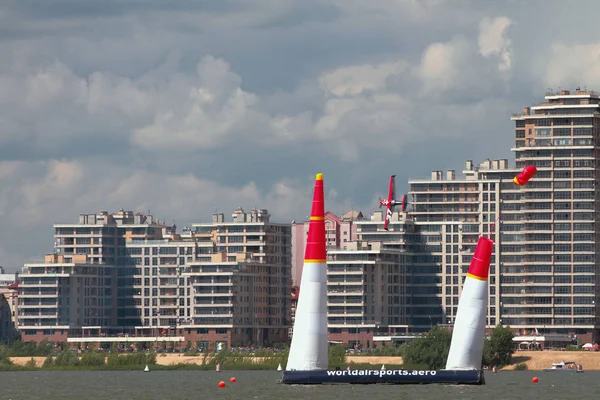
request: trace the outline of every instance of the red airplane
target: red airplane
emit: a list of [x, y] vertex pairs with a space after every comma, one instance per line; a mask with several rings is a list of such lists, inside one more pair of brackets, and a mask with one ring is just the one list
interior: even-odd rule
[[384, 229], [387, 231], [388, 225], [391, 221], [391, 216], [395, 206], [401, 205], [401, 211], [404, 212], [406, 211], [407, 203], [407, 194], [403, 195], [402, 199], [401, 201], [395, 200], [395, 174], [390, 177], [390, 183], [388, 195], [388, 199], [379, 199], [379, 207], [386, 207], [386, 213], [384, 221]]

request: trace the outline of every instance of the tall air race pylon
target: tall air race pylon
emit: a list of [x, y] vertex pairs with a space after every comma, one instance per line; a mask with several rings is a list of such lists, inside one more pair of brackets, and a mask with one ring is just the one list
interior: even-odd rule
[[486, 237], [480, 236], [470, 265], [464, 283], [455, 320], [451, 343], [446, 366], [446, 370], [481, 370], [483, 346], [484, 341], [488, 300], [488, 280], [490, 263], [494, 242]]
[[325, 215], [323, 175], [319, 173], [316, 178], [303, 267], [294, 324], [293, 334], [286, 371], [306, 371], [325, 370], [328, 366], [327, 297], [327, 287], [326, 240], [324, 214]]

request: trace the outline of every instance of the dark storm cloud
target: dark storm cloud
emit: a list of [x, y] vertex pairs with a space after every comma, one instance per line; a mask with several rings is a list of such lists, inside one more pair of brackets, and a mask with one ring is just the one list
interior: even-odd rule
[[388, 176], [396, 173], [399, 194], [408, 191], [408, 178], [429, 178], [431, 170], [463, 169], [465, 159], [512, 158], [513, 126], [509, 114], [540, 100], [548, 84], [575, 84], [600, 88], [600, 66], [595, 56], [600, 49], [595, 29], [599, 2], [582, 0], [572, 4], [542, 1], [356, 0], [159, 1], [9, 0], [0, 4], [0, 263], [14, 270], [23, 259], [42, 254], [52, 247], [51, 223], [75, 221], [78, 213], [118, 208], [153, 209], [165, 219], [190, 222], [207, 220], [215, 207], [228, 213], [232, 207], [267, 206], [278, 220], [303, 219], [307, 211], [315, 172], [325, 173], [329, 208], [339, 213], [353, 206], [367, 212], [377, 208], [376, 197], [385, 194]]
[[23, 15], [39, 19], [48, 19], [55, 18], [60, 19], [110, 17], [128, 15], [135, 15], [153, 12], [200, 12], [221, 14], [229, 12], [234, 9], [242, 11], [253, 8], [251, 2], [235, 0], [204, 1], [184, 0], [132, 0], [128, 1], [116, 0], [46, 0], [42, 2], [34, 0], [8, 0], [7, 6]]

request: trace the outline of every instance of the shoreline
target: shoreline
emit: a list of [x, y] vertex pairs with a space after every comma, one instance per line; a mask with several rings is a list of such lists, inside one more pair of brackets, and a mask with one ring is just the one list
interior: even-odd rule
[[[545, 368], [550, 368], [553, 363], [572, 361], [583, 366], [583, 371], [600, 371], [600, 352], [568, 351], [518, 351], [513, 354], [511, 363], [499, 370], [508, 371], [513, 370], [517, 365], [522, 363], [526, 365], [528, 371], [541, 371]], [[393, 364], [403, 364], [402, 357], [366, 356], [347, 356], [345, 360], [349, 363]]]
[[[562, 351], [520, 351], [513, 354], [512, 363], [500, 370], [513, 370], [517, 364], [524, 363], [529, 371], [541, 371], [542, 369], [551, 367], [552, 363], [557, 363], [561, 361], [572, 361], [583, 366], [583, 371], [600, 371], [600, 352], [586, 352], [578, 351], [574, 352]], [[386, 356], [358, 356], [346, 356], [346, 363], [350, 364], [393, 365], [401, 365], [403, 362], [402, 357]], [[182, 354], [162, 354], [156, 356], [156, 365], [171, 366], [179, 364], [191, 364], [202, 365], [205, 356], [185, 356]], [[37, 367], [41, 367], [46, 357], [12, 357], [10, 358], [14, 365], [24, 365], [33, 358], [36, 362]], [[262, 357], [257, 357], [252, 360], [259, 365], [263, 361]]]

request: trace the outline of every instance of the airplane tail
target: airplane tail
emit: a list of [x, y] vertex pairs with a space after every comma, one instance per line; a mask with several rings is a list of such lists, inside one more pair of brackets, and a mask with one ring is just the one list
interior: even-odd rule
[[402, 198], [401, 205], [401, 211], [404, 212], [406, 211], [408, 205], [408, 201], [407, 196], [405, 193]]

